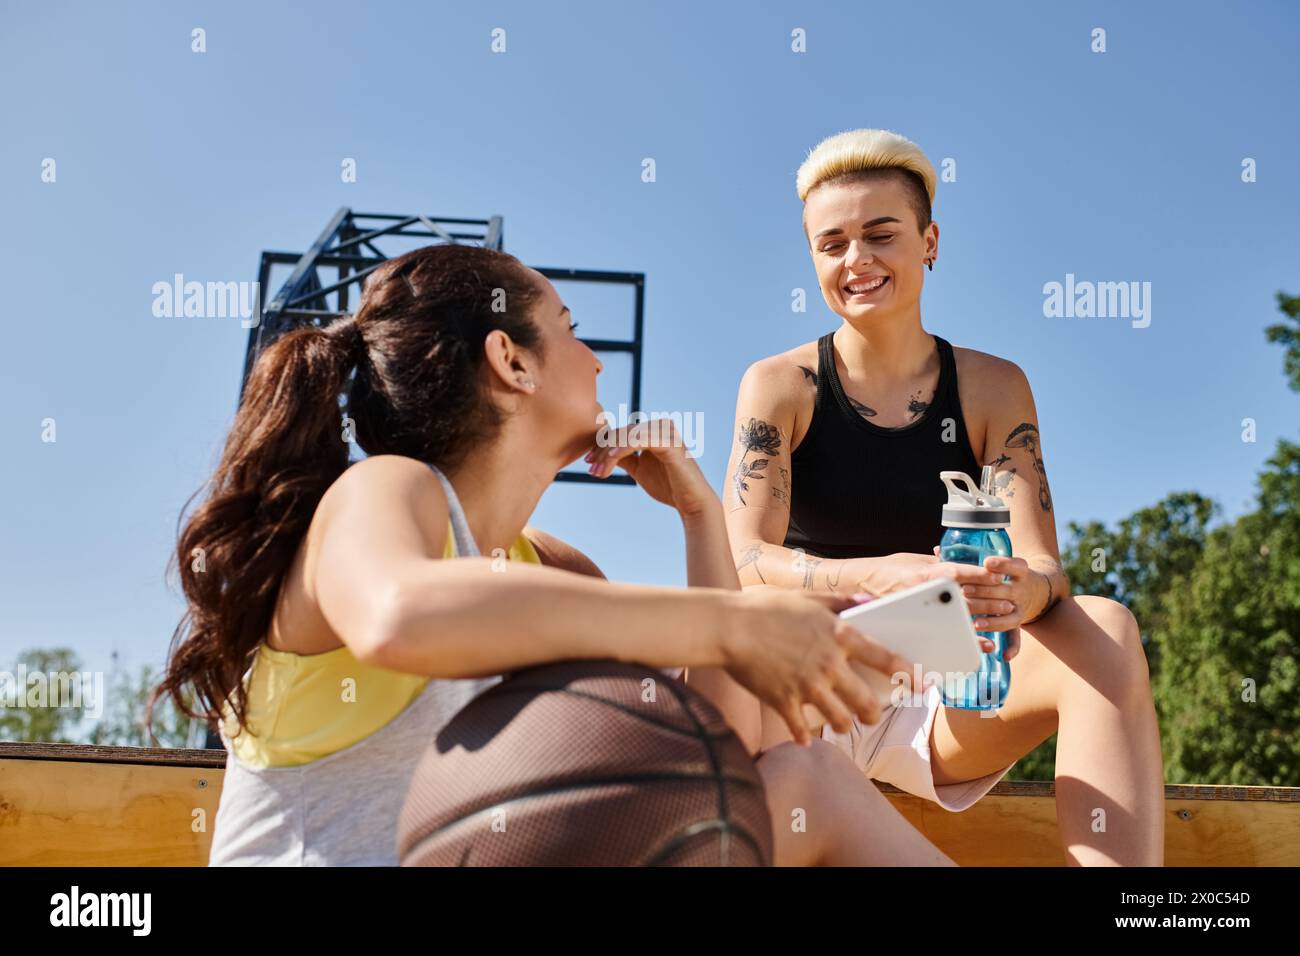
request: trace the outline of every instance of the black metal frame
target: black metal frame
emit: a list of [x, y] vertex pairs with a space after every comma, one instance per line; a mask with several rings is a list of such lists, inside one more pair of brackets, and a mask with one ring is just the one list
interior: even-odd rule
[[[274, 265], [294, 265], [294, 270], [269, 303], [262, 304], [258, 324], [249, 330], [240, 395], [259, 352], [287, 330], [309, 323], [323, 327], [349, 314], [349, 293], [355, 284], [359, 301], [361, 285], [367, 275], [389, 258], [376, 244], [388, 236], [414, 236], [442, 242], [467, 242], [503, 251], [503, 219], [499, 215], [484, 219], [435, 218], [418, 215], [359, 213], [342, 206], [306, 252], [263, 251], [259, 265], [258, 288], [265, 294]], [[645, 280], [644, 273], [544, 267], [534, 267], [542, 274], [553, 280], [633, 285], [635, 292], [633, 337], [627, 340], [581, 338], [593, 351], [630, 354], [632, 362], [630, 409], [640, 410]], [[611, 484], [634, 484], [631, 476], [617, 474], [601, 479], [579, 471], [560, 471], [556, 480]], [[337, 280], [326, 286], [322, 284], [319, 269], [334, 269]], [[337, 292], [338, 310], [329, 309], [326, 295]]]

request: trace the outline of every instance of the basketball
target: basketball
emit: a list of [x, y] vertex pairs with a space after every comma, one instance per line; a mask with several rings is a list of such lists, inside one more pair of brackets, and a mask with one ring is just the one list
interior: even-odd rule
[[476, 697], [447, 724], [419, 760], [399, 817], [397, 854], [402, 866], [732, 866], [769, 865], [772, 857], [771, 823], [760, 775], [739, 739], [710, 702], [680, 681], [647, 666], [609, 661], [554, 663], [520, 671]]

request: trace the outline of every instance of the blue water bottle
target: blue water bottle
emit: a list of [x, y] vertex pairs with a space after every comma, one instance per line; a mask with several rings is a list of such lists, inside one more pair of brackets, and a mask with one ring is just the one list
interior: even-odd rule
[[[1012, 556], [1011, 541], [1006, 529], [1010, 522], [1010, 511], [1002, 500], [993, 494], [995, 472], [992, 465], [984, 467], [978, 491], [969, 475], [959, 471], [944, 471], [939, 474], [948, 490], [949, 498], [942, 511], [942, 523], [946, 530], [940, 544], [941, 561], [982, 566], [986, 556]], [[979, 632], [981, 636], [994, 641], [995, 651], [981, 653], [980, 669], [963, 680], [949, 680], [942, 685], [943, 703], [949, 707], [978, 710], [995, 710], [1005, 701], [1010, 685], [1010, 664], [1002, 659], [1008, 641], [1006, 632]], [[957, 487], [955, 481], [963, 481], [966, 487], [964, 491]]]

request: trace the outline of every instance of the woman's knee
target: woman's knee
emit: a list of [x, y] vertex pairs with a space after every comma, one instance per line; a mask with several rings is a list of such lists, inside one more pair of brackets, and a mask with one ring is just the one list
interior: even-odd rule
[[781, 857], [787, 863], [796, 858], [803, 865], [831, 858], [835, 852], [835, 841], [844, 838], [846, 828], [872, 828], [893, 826], [888, 800], [851, 760], [847, 753], [831, 742], [815, 738], [807, 748], [791, 742], [782, 743], [762, 753], [756, 764], [764, 781], [768, 806]]
[[1112, 677], [1118, 679], [1124, 687], [1135, 690], [1144, 695], [1149, 695], [1149, 666], [1141, 638], [1140, 627], [1131, 611], [1124, 605], [1111, 599], [1092, 595], [1081, 595], [1074, 599], [1088, 617], [1109, 640], [1099, 648], [1112, 663], [1105, 669]]
[[807, 748], [791, 742], [782, 743], [761, 753], [756, 764], [771, 799], [791, 805], [814, 798], [820, 787], [834, 786], [837, 780], [842, 782], [849, 773], [861, 776], [859, 772], [845, 753], [833, 743], [815, 737]]
[[791, 742], [785, 742], [763, 751], [756, 760], [760, 773], [785, 772], [796, 773], [808, 778], [834, 768], [834, 758], [845, 760], [845, 754], [831, 742], [815, 737], [807, 748]]

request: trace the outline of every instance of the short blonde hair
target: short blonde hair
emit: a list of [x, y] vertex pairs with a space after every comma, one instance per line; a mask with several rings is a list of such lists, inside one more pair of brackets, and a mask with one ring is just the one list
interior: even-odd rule
[[811, 150], [796, 173], [796, 187], [801, 202], [806, 202], [809, 194], [815, 187], [831, 182], [868, 178], [875, 171], [899, 170], [920, 188], [915, 192], [917, 201], [924, 199], [924, 208], [916, 209], [918, 224], [922, 229], [929, 223], [931, 210], [934, 202], [937, 177], [933, 167], [919, 146], [897, 133], [882, 129], [856, 129], [839, 133], [824, 139]]

